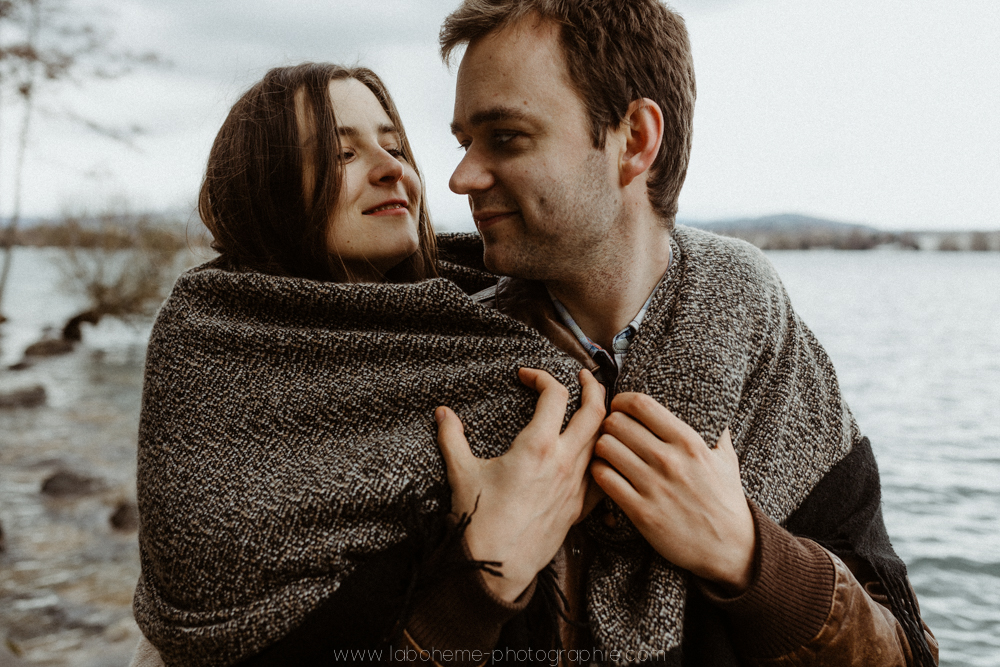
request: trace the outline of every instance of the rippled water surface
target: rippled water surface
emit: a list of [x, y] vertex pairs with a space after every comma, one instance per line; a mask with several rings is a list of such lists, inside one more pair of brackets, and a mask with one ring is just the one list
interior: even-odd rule
[[942, 644], [942, 665], [989, 667], [1000, 665], [1000, 338], [1000, 253], [922, 253], [876, 252], [854, 253], [813, 251], [770, 253], [797, 309], [832, 356], [844, 392], [861, 427], [871, 439], [881, 468], [886, 522], [895, 547], [906, 562], [926, 620]]
[[[886, 521], [897, 550], [907, 561], [926, 619], [942, 643], [942, 665], [961, 667], [1000, 666], [1000, 392], [1000, 253], [811, 252], [771, 253], [798, 310], [829, 351], [850, 404], [864, 432], [871, 438], [881, 467]], [[109, 322], [85, 333], [86, 342], [71, 355], [41, 361], [28, 371], [0, 371], [0, 390], [40, 383], [48, 390], [48, 404], [42, 408], [0, 411], [0, 518], [8, 547], [0, 556], [0, 637], [32, 663], [54, 665], [125, 665], [137, 634], [128, 606], [139, 568], [134, 534], [112, 531], [107, 520], [116, 502], [134, 498], [135, 439], [146, 325], [135, 328]], [[80, 304], [56, 291], [57, 273], [42, 250], [20, 251], [4, 311], [13, 319], [3, 326], [2, 364], [13, 363], [47, 324], [59, 326]], [[47, 500], [38, 492], [43, 479], [61, 466], [101, 478], [101, 490], [80, 499]]]

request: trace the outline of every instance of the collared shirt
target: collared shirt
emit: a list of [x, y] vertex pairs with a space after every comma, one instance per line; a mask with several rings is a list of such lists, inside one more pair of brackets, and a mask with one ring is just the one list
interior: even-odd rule
[[[595, 375], [608, 390], [609, 401], [614, 391], [614, 384], [629, 348], [647, 312], [653, 298], [663, 279], [662, 276], [639, 311], [629, 324], [613, 337], [611, 350], [606, 350], [584, 333], [565, 307], [550, 291], [548, 292], [556, 311], [564, 323], [572, 332], [598, 365], [599, 369]], [[672, 250], [671, 248], [667, 268], [664, 273], [664, 277], [672, 263]]]

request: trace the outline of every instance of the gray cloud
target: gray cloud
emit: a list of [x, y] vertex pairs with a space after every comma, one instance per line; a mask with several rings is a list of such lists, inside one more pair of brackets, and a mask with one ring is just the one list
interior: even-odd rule
[[371, 1], [351, 0], [334, 3], [315, 1], [278, 3], [266, 0], [219, 0], [211, 2], [192, 0], [133, 0], [127, 14], [146, 20], [157, 16], [158, 30], [144, 37], [186, 72], [204, 75], [230, 74], [233, 67], [321, 57], [325, 59], [346, 62], [372, 55], [385, 45], [434, 44], [442, 20], [449, 7], [445, 4], [428, 0], [413, 0], [379, 3], [375, 17]]
[[[1000, 101], [1000, 58], [994, 44], [1000, 29], [1000, 6], [993, 0], [967, 0], [949, 5], [927, 0], [674, 0], [671, 4], [686, 17], [694, 48], [699, 86], [693, 159], [681, 201], [682, 215], [697, 218], [797, 211], [894, 227], [995, 227], [1000, 224], [1000, 132], [992, 116]], [[119, 42], [135, 50], [155, 49], [178, 65], [171, 71], [140, 74], [121, 81], [83, 87], [58, 99], [83, 115], [111, 124], [141, 124], [152, 132], [139, 140], [141, 155], [82, 135], [78, 128], [38, 127], [32, 149], [26, 207], [34, 211], [57, 210], [63, 199], [129, 193], [140, 206], [166, 207], [192, 201], [212, 139], [235, 96], [269, 67], [307, 59], [369, 64], [384, 77], [397, 100], [425, 176], [432, 210], [438, 222], [468, 225], [467, 203], [447, 190], [447, 180], [460, 155], [448, 130], [455, 80], [434, 54], [439, 23], [459, 0], [360, 1], [120, 0], [116, 6]], [[80, 175], [89, 171], [101, 175], [101, 187]]]

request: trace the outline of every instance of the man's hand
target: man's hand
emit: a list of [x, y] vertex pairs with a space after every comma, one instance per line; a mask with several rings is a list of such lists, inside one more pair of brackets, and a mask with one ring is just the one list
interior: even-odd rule
[[728, 428], [723, 433], [715, 449], [709, 449], [699, 434], [648, 395], [624, 392], [613, 399], [610, 413], [602, 425], [603, 434], [597, 442], [591, 470], [594, 479], [628, 516], [655, 550], [671, 562], [736, 594], [746, 589], [750, 582], [755, 546], [754, 524], [741, 484], [738, 461]]
[[464, 538], [474, 559], [502, 562], [503, 577], [486, 577], [487, 583], [499, 598], [509, 601], [515, 600], [555, 555], [572, 525], [581, 514], [589, 476], [587, 470], [605, 413], [603, 388], [588, 370], [579, 372], [583, 390], [581, 407], [573, 416], [564, 432], [560, 433], [567, 406], [568, 390], [545, 371], [523, 368], [518, 372], [522, 382], [540, 393], [534, 417], [502, 456], [487, 460], [477, 458], [472, 454], [461, 422], [454, 412], [442, 406], [434, 413], [439, 425], [438, 442], [446, 462], [448, 479], [452, 490], [452, 513], [458, 514], [475, 512]]

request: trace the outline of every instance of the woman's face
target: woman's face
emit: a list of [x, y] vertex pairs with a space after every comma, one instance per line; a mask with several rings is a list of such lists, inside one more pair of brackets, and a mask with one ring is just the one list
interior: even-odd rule
[[388, 115], [370, 89], [355, 78], [331, 81], [330, 92], [339, 131], [342, 150], [343, 180], [336, 208], [330, 219], [327, 234], [327, 247], [329, 252], [340, 256], [349, 269], [362, 280], [379, 280], [383, 274], [418, 250], [419, 244], [418, 222], [420, 213], [420, 181], [414, 168], [403, 156], [398, 133]]

